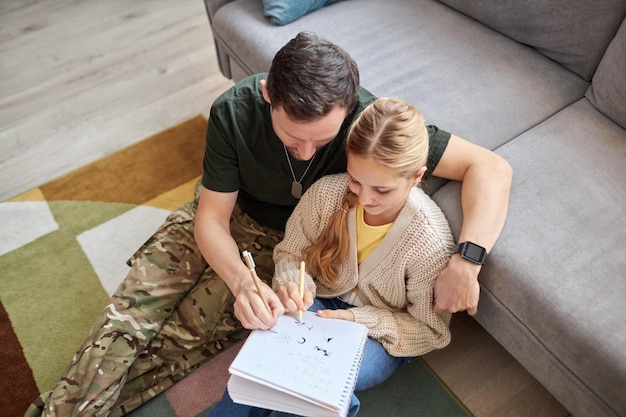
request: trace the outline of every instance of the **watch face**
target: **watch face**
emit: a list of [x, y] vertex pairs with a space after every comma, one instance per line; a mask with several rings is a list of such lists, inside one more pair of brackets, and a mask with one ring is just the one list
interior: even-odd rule
[[482, 253], [482, 249], [476, 246], [472, 245], [467, 245], [465, 248], [465, 255], [470, 258], [476, 260], [480, 260], [481, 258]]
[[466, 244], [463, 251], [465, 256], [466, 257], [474, 261], [479, 263], [483, 262], [483, 259], [485, 252], [484, 248], [474, 244]]

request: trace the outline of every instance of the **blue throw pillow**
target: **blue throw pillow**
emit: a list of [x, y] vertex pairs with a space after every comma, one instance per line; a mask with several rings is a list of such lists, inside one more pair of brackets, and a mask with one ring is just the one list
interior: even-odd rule
[[282, 26], [294, 21], [308, 13], [330, 4], [336, 3], [343, 0], [262, 0], [264, 11], [264, 15], [268, 17], [271, 23], [275, 25]]

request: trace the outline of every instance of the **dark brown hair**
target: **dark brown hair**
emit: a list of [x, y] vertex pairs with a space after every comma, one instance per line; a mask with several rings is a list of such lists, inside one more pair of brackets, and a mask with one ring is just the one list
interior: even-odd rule
[[296, 121], [311, 121], [327, 115], [337, 104], [349, 112], [358, 105], [359, 75], [357, 64], [345, 50], [329, 41], [310, 32], [301, 32], [278, 51], [272, 62], [267, 79], [267, 90], [272, 106], [277, 107], [282, 106], [285, 112]]

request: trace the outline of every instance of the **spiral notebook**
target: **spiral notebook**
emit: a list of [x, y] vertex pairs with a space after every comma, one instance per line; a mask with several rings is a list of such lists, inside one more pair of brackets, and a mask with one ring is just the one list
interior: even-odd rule
[[251, 333], [229, 368], [230, 376], [227, 389], [234, 402], [305, 416], [346, 416], [359, 372], [368, 331], [364, 325], [350, 321], [322, 318], [311, 312], [305, 312], [300, 323], [295, 316], [287, 315], [280, 317], [274, 329], [261, 331], [257, 330]]

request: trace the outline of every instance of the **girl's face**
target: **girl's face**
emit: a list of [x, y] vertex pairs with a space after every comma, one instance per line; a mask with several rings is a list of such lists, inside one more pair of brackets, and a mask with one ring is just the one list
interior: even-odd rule
[[404, 205], [411, 190], [422, 176], [425, 171], [425, 167], [413, 178], [400, 177], [390, 168], [382, 165], [371, 157], [364, 157], [353, 155], [349, 153], [347, 159], [347, 170], [349, 177], [349, 189], [358, 196], [359, 202], [364, 207], [364, 214], [366, 223], [373, 226], [387, 224], [393, 222]]

